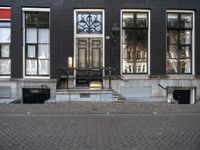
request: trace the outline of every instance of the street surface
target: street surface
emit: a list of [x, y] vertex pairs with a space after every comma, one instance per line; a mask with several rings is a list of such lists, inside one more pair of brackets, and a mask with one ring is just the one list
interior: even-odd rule
[[[84, 104], [68, 104], [22, 105], [0, 105], [0, 150], [200, 150], [200, 105], [179, 105], [157, 104]], [[131, 111], [130, 108], [134, 108], [136, 109]], [[70, 109], [66, 110], [65, 111], [65, 107]], [[106, 107], [109, 106], [110, 110]], [[74, 112], [71, 110], [76, 109]]]

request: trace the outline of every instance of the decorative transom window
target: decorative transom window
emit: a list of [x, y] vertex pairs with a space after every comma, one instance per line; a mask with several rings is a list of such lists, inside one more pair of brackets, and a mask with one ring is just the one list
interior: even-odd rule
[[166, 72], [172, 74], [184, 74], [188, 73], [188, 74], [192, 73], [192, 51], [193, 47], [192, 42], [195, 39], [192, 39], [193, 33], [193, 12], [173, 12], [169, 11], [171, 12], [167, 12], [167, 41], [166, 60]]
[[10, 76], [11, 72], [11, 65], [10, 52], [11, 34], [11, 22], [10, 24], [11, 16], [11, 12], [10, 8], [0, 8], [0, 76]]
[[24, 16], [25, 26], [24, 31], [25, 29], [25, 76], [49, 76], [50, 56], [50, 46], [49, 42], [50, 38], [49, 23], [49, 12], [45, 11], [46, 12], [40, 11], [24, 11]]
[[76, 21], [76, 28], [77, 34], [102, 34], [103, 30], [103, 26], [102, 25], [103, 21], [103, 17], [102, 12], [77, 12], [76, 15], [77, 18], [76, 19], [77, 23]]
[[148, 73], [148, 47], [149, 23], [149, 11], [122, 11], [122, 73], [125, 74], [135, 74]]

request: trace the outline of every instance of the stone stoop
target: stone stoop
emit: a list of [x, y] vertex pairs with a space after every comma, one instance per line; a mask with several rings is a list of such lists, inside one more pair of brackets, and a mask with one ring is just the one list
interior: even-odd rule
[[113, 100], [118, 102], [123, 103], [125, 102], [125, 97], [120, 94], [116, 91], [113, 90], [113, 92], [112, 96]]
[[118, 98], [116, 93], [114, 93], [112, 89], [107, 89], [93, 88], [81, 89], [75, 88], [77, 89], [58, 89], [56, 92], [56, 96], [55, 100], [53, 99], [52, 99], [48, 102], [55, 102], [53, 101], [60, 102], [70, 102], [70, 101], [74, 102], [78, 101], [83, 102], [89, 102], [87, 101], [96, 102], [118, 102], [120, 97], [118, 93]]

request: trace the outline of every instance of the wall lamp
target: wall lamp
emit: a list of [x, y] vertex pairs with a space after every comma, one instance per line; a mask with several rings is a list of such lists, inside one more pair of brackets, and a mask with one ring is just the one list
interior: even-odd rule
[[116, 41], [118, 37], [120, 32], [120, 28], [118, 27], [116, 23], [114, 23], [112, 28], [111, 29], [111, 34], [110, 32], [111, 39], [114, 41], [112, 42], [116, 42]]

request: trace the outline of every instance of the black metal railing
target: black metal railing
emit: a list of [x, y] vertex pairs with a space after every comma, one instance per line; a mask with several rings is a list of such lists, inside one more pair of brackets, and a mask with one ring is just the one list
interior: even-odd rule
[[72, 77], [75, 81], [76, 79], [76, 86], [81, 86], [89, 87], [91, 82], [97, 82], [101, 83], [101, 88], [104, 88], [103, 84], [103, 80], [106, 79], [109, 81], [109, 86], [107, 87], [111, 89], [111, 84], [112, 72], [114, 69], [110, 67], [106, 67], [104, 68], [91, 69], [87, 68], [83, 69], [73, 68], [58, 68], [57, 73], [57, 89], [67, 88], [68, 90], [69, 86], [69, 79]]

